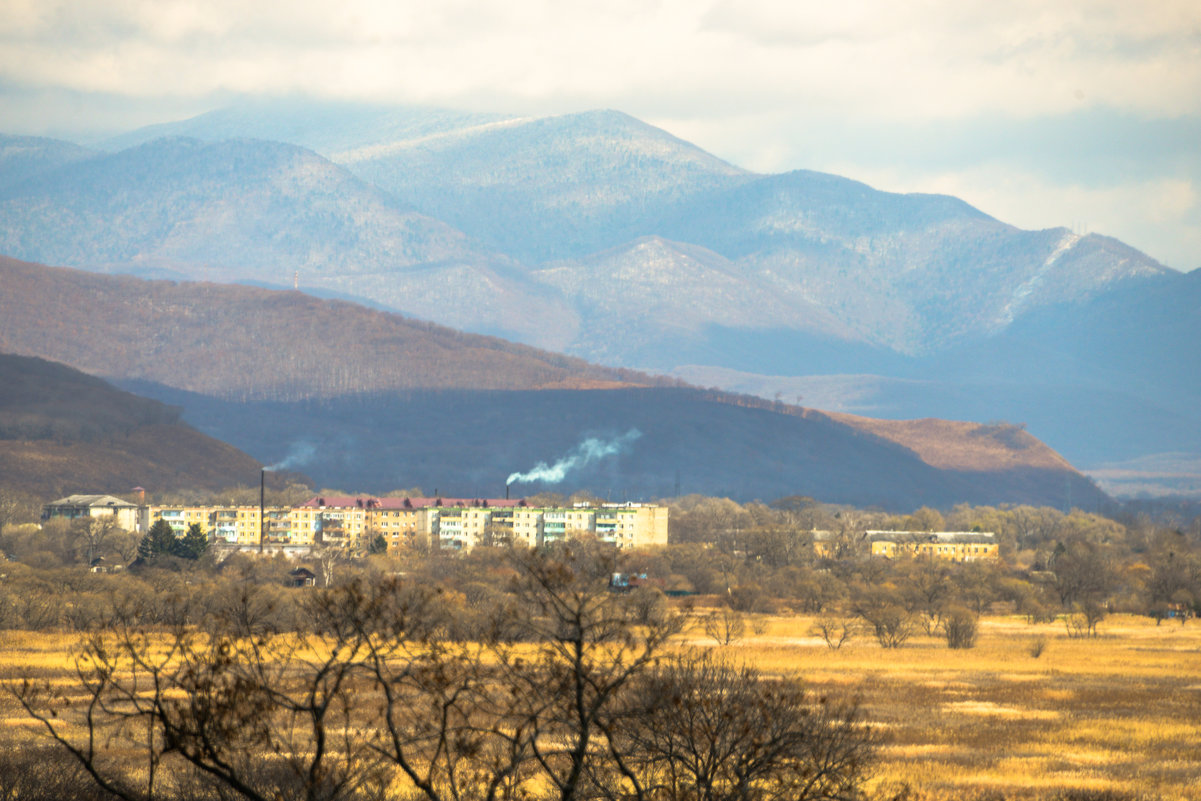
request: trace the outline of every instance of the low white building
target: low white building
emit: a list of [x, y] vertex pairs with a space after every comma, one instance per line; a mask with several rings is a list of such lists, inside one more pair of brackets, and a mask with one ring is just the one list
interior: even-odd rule
[[84, 518], [95, 518], [112, 517], [120, 528], [133, 532], [142, 532], [144, 517], [141, 512], [142, 507], [110, 495], [75, 494], [52, 502], [43, 507], [42, 520], [61, 519], [74, 520]]

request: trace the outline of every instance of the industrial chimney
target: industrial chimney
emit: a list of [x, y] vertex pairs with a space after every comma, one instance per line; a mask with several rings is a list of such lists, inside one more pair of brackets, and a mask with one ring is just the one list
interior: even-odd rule
[[261, 469], [260, 488], [260, 527], [259, 550], [261, 555], [264, 551], [265, 512], [265, 478], [266, 468]]

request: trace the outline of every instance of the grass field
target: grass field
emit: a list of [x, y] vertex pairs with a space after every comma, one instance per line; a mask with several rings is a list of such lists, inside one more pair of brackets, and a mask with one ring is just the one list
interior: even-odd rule
[[[690, 643], [753, 663], [765, 672], [800, 675], [815, 692], [858, 697], [883, 740], [882, 757], [874, 782], [879, 790], [911, 785], [916, 800], [994, 797], [1044, 799], [1060, 789], [1110, 790], [1169, 801], [1201, 798], [1201, 623], [1157, 625], [1145, 618], [1113, 617], [1102, 622], [1097, 640], [1069, 639], [1062, 624], [1031, 625], [1013, 616], [982, 620], [976, 648], [950, 651], [942, 640], [917, 635], [900, 649], [885, 650], [863, 635], [834, 652], [810, 634], [811, 618], [770, 616], [759, 621], [762, 632], [722, 647], [694, 631]], [[68, 685], [72, 681], [71, 655], [77, 635], [0, 632], [0, 676], [11, 677], [24, 670]], [[8, 694], [0, 697], [0, 737], [23, 739], [36, 732]], [[1033, 642], [1044, 639], [1042, 654], [1033, 657]]]
[[[1032, 625], [1017, 617], [983, 619], [975, 649], [949, 650], [942, 640], [917, 635], [900, 649], [882, 650], [871, 637], [861, 636], [835, 652], [810, 635], [811, 619], [774, 617], [765, 620], [764, 632], [723, 648], [771, 672], [790, 672], [801, 676], [815, 691], [857, 695], [885, 741], [877, 784], [909, 784], [920, 798], [950, 799], [1002, 792], [1005, 798], [1041, 798], [1058, 788], [1105, 789], [1174, 801], [1201, 798], [1201, 623], [1158, 625], [1146, 618], [1112, 617], [1101, 623], [1097, 640], [1068, 639], [1063, 623]], [[1041, 655], [1034, 658], [1032, 643], [1046, 639]]]

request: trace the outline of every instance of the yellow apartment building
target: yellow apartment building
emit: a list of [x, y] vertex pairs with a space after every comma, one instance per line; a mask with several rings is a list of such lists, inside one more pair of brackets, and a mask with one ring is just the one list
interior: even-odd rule
[[295, 507], [270, 506], [260, 511], [259, 506], [147, 506], [148, 521], [166, 520], [180, 537], [191, 524], [198, 524], [213, 540], [244, 549], [291, 550], [327, 546], [343, 548], [352, 553], [363, 553], [381, 535], [389, 551], [399, 551], [414, 546], [435, 547], [448, 550], [469, 550], [483, 543], [500, 544], [508, 542], [530, 548], [588, 533], [624, 549], [667, 545], [668, 508], [649, 504], [578, 504], [569, 508], [533, 508], [522, 499], [388, 498], [352, 496], [317, 496]]
[[912, 556], [922, 556], [960, 562], [999, 559], [999, 550], [995, 534], [990, 532], [912, 532], [871, 530], [866, 532], [871, 548], [872, 556], [891, 558], [907, 555]]

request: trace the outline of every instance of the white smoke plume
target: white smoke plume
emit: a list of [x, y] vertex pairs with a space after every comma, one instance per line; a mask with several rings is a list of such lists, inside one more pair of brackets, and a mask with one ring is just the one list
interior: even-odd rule
[[528, 472], [515, 472], [508, 477], [506, 485], [516, 483], [543, 482], [553, 484], [562, 481], [569, 472], [604, 458], [618, 454], [643, 434], [638, 429], [631, 429], [623, 435], [607, 441], [592, 437], [584, 440], [569, 453], [550, 466], [544, 462], [540, 462]]
[[292, 443], [285, 457], [281, 460], [264, 468], [266, 471], [288, 470], [299, 468], [311, 462], [316, 455], [316, 447], [313, 443], [303, 440]]

